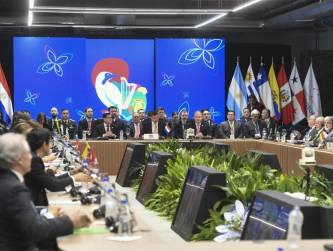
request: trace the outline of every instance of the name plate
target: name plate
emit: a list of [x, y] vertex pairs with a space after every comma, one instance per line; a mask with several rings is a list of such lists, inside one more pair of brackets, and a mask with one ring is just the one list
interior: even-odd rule
[[144, 140], [158, 140], [159, 139], [159, 135], [157, 134], [144, 134], [143, 137]]

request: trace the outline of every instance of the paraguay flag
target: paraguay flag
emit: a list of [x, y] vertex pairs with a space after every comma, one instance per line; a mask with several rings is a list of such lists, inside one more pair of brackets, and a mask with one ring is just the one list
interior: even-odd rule
[[11, 123], [13, 114], [13, 107], [11, 97], [11, 95], [8, 84], [5, 77], [1, 64], [0, 65], [0, 110], [2, 113], [4, 122], [8, 125]]

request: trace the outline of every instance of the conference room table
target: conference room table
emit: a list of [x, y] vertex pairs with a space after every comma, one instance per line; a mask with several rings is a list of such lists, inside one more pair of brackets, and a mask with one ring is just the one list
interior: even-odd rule
[[[213, 139], [209, 140], [196, 140], [192, 142], [223, 143], [230, 145], [230, 150], [241, 156], [250, 150], [256, 150], [276, 154], [283, 172], [289, 175], [303, 175], [303, 171], [299, 167], [298, 162], [302, 155], [303, 145], [299, 145], [265, 140], [243, 139], [237, 139], [233, 140], [225, 139]], [[117, 175], [127, 144], [134, 142], [147, 144], [164, 142], [167, 140], [116, 140], [102, 141], [90, 140], [88, 141], [80, 141], [80, 152], [84, 149], [86, 142], [95, 149], [96, 155], [98, 160], [100, 172], [106, 173], [110, 175]], [[315, 151], [316, 160], [317, 164], [333, 164], [333, 152], [327, 150], [317, 149]], [[180, 140], [180, 142], [186, 142], [186, 140]]]
[[[139, 202], [135, 200], [135, 192], [130, 188], [124, 188], [117, 186], [120, 191], [128, 193], [131, 207], [135, 213], [137, 225], [134, 229], [133, 235], [142, 237], [139, 240], [124, 242], [109, 240], [108, 237], [115, 237], [116, 234], [107, 232], [104, 227], [104, 220], [93, 220], [91, 226], [80, 233], [58, 238], [58, 243], [60, 248], [66, 251], [125, 251], [157, 251], [171, 251], [169, 250], [180, 251], [204, 251], [208, 250], [215, 251], [221, 250], [226, 251], [276, 251], [280, 248], [285, 251], [289, 250], [286, 241], [262, 241], [258, 242], [246, 241], [230, 241], [223, 243], [217, 243], [213, 241], [191, 242], [186, 242], [169, 228], [172, 223], [160, 217], [155, 213], [143, 207]], [[75, 212], [79, 210], [88, 214], [92, 218], [92, 211], [99, 205], [82, 205], [78, 202], [73, 202], [69, 195], [61, 192], [59, 193], [48, 193], [48, 197], [50, 205], [58, 206], [62, 208], [65, 213]], [[307, 251], [324, 251], [323, 245], [333, 243], [333, 240], [302, 240], [298, 250]], [[93, 233], [86, 230], [97, 228], [105, 230]]]

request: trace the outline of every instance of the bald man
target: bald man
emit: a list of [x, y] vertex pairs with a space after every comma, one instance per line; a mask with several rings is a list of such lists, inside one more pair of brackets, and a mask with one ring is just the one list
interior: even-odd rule
[[193, 119], [189, 125], [188, 129], [189, 128], [195, 129], [194, 130], [196, 139], [197, 138], [203, 138], [203, 137], [208, 135], [208, 131], [207, 124], [203, 122], [203, 116], [201, 112], [202, 111], [196, 111], [194, 115]]

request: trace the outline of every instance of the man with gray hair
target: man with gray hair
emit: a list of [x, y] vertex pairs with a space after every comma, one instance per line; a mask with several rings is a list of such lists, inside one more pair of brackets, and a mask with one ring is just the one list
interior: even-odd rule
[[34, 251], [47, 246], [48, 250], [58, 250], [56, 242], [56, 237], [67, 235], [72, 233], [74, 228], [79, 228], [89, 225], [90, 221], [86, 216], [76, 212], [69, 216], [65, 216], [49, 219], [43, 216], [39, 215], [31, 200], [29, 190], [24, 184], [23, 176], [30, 171], [30, 166], [32, 157], [28, 143], [23, 135], [8, 133], [0, 136], [0, 231], [0, 250], [21, 250]]
[[333, 117], [331, 116], [326, 116], [324, 120], [324, 131], [323, 129], [324, 139], [326, 143], [327, 141], [332, 142], [333, 140]]
[[249, 137], [258, 139], [262, 137], [263, 128], [266, 128], [266, 124], [261, 120], [259, 119], [260, 113], [257, 109], [253, 109], [251, 113], [251, 122], [250, 120], [247, 124], [247, 130], [246, 128], [247, 133], [244, 133]]

